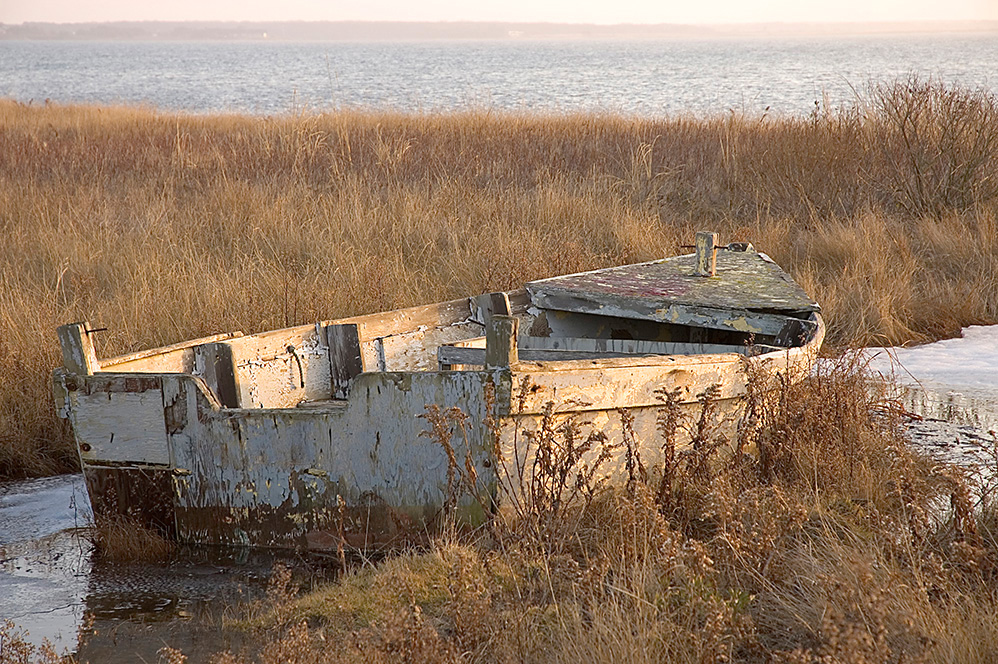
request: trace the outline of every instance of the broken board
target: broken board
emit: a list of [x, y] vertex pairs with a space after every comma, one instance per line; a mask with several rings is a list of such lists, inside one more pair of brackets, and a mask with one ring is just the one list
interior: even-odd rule
[[700, 276], [695, 273], [695, 255], [688, 255], [535, 281], [526, 285], [534, 305], [543, 309], [619, 317], [775, 336], [783, 330], [789, 318], [804, 319], [821, 309], [787, 274], [766, 255], [753, 252], [722, 251], [718, 253], [716, 277]]

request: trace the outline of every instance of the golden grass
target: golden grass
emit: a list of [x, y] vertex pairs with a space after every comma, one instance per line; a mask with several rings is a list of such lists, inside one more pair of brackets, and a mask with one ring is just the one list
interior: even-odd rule
[[[97, 338], [99, 355], [109, 356], [225, 330], [248, 332], [520, 286], [529, 279], [676, 254], [698, 228], [718, 230], [724, 240], [749, 239], [783, 265], [824, 305], [832, 345], [919, 342], [955, 334], [961, 326], [998, 320], [998, 222], [993, 173], [998, 171], [991, 96], [907, 82], [895, 98], [874, 98], [869, 108], [807, 118], [702, 118], [646, 119], [600, 114], [537, 115], [480, 110], [438, 115], [344, 112], [273, 117], [191, 116], [139, 109], [68, 106], [37, 107], [0, 101], [0, 329], [0, 476], [45, 474], [73, 466], [75, 456], [50, 404], [48, 371], [61, 363], [53, 330], [60, 324], [87, 319], [111, 329]], [[921, 100], [917, 118], [900, 121], [888, 111], [909, 99]], [[904, 146], [911, 135], [947, 159]], [[955, 93], [964, 106], [941, 104]]]

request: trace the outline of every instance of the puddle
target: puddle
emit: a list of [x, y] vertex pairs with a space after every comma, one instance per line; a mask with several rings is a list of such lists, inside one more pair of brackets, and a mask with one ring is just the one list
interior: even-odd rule
[[91, 523], [92, 515], [81, 475], [65, 475], [0, 485], [0, 597], [5, 598], [0, 607], [0, 619], [9, 619], [30, 632], [30, 640], [37, 645], [45, 638], [56, 644], [59, 650], [75, 648], [78, 626], [82, 623], [91, 567], [91, 545], [80, 533], [79, 527]]
[[271, 570], [278, 558], [302, 573], [310, 572], [308, 564], [266, 551], [181, 547], [163, 564], [115, 564], [95, 559], [85, 528], [93, 520], [81, 475], [69, 475], [0, 485], [0, 619], [11, 619], [18, 629], [28, 631], [27, 641], [39, 646], [46, 639], [55, 645], [57, 652], [72, 652], [80, 662], [160, 662], [157, 651], [166, 645], [180, 649], [194, 661], [206, 661], [210, 654], [227, 649], [237, 650], [244, 645], [241, 632], [221, 629], [223, 618], [239, 615], [247, 603], [264, 597]]

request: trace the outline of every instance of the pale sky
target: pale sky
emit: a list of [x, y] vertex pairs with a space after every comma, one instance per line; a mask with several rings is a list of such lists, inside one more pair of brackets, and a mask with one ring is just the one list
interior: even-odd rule
[[78, 22], [132, 20], [234, 20], [257, 21], [310, 20], [478, 21], [592, 23], [683, 23], [822, 22], [998, 20], [998, 0], [604, 0], [600, 2], [580, 0], [284, 0], [169, 0], [155, 2], [148, 0], [0, 0], [0, 23], [19, 23], [27, 21]]

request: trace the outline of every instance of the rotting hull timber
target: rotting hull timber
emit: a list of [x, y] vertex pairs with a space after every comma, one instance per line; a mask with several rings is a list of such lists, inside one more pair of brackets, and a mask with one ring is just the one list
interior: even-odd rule
[[[187, 374], [101, 373], [85, 376], [56, 373], [65, 393], [96, 513], [129, 515], [182, 542], [335, 550], [340, 544], [361, 549], [418, 540], [436, 527], [448, 490], [448, 460], [445, 451], [426, 436], [430, 425], [421, 416], [429, 404], [467, 414], [462, 430], [452, 432], [451, 443], [461, 465], [468, 456], [476, 470], [481, 496], [465, 496], [458, 507], [460, 520], [473, 525], [485, 518], [479, 506], [494, 504], [498, 469], [524, 467], [531, 454], [524, 432], [536, 430], [550, 401], [557, 422], [576, 417], [584, 433], [598, 429], [613, 443], [622, 440], [621, 408], [630, 411], [640, 454], [649, 466], [660, 463], [662, 453], [655, 427], [664, 391], [679, 390], [681, 406], [691, 418], [699, 407], [698, 396], [715, 385], [720, 412], [736, 424], [751, 364], [770, 376], [807, 372], [820, 342], [820, 334], [807, 346], [748, 357], [734, 353], [551, 362], [513, 362], [507, 367], [478, 371], [368, 372], [356, 376], [347, 399], [322, 402], [306, 408], [224, 408], [202, 378]], [[603, 471], [612, 479], [624, 476], [623, 461], [617, 457]], [[499, 439], [499, 460], [486, 409], [491, 400]]]
[[[767, 256], [740, 251], [717, 260], [717, 276], [693, 273], [690, 256], [533, 282], [525, 289], [248, 335], [233, 332], [103, 360], [96, 356], [87, 322], [59, 327], [64, 366], [52, 374], [58, 413], [71, 423], [97, 519], [129, 518], [184, 543], [323, 549], [367, 549], [424, 540], [447, 517], [472, 527], [524, 488], [516, 477], [530, 467], [538, 431], [571, 425], [579, 436], [593, 435], [620, 451], [626, 439], [650, 470], [662, 463], [663, 449], [656, 425], [667, 392], [690, 423], [699, 414], [702, 395], [711, 392], [719, 424], [732, 434], [740, 427], [750, 376], [792, 383], [809, 373], [825, 333], [818, 307]], [[627, 479], [626, 455], [620, 452], [600, 464], [600, 477], [611, 481]], [[592, 448], [579, 462], [592, 468], [600, 451]], [[455, 491], [455, 476], [475, 479]], [[680, 447], [688, 441], [681, 432], [674, 442]], [[750, 292], [765, 291], [755, 302]]]

